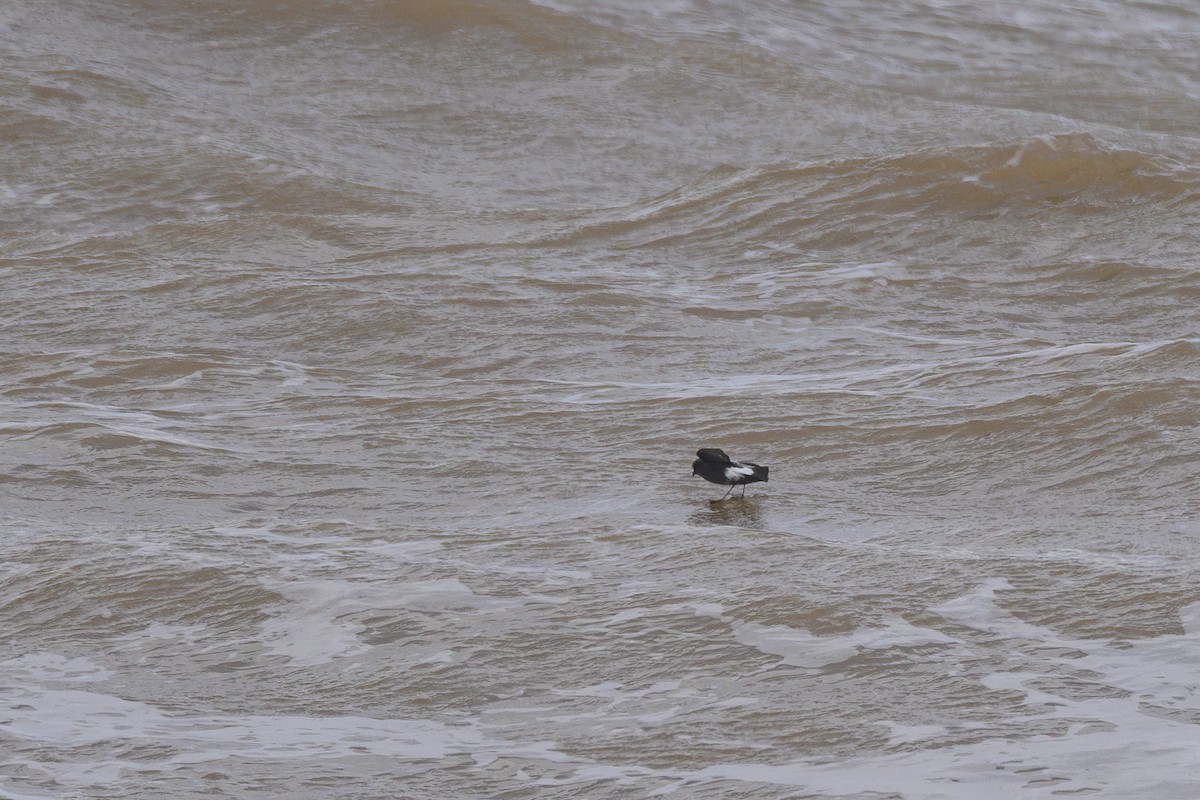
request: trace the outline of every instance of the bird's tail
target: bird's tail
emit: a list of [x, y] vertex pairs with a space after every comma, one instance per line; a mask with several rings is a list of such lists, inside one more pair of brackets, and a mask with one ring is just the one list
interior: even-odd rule
[[769, 467], [756, 465], [752, 466], [754, 478], [758, 481], [767, 482], [768, 480]]

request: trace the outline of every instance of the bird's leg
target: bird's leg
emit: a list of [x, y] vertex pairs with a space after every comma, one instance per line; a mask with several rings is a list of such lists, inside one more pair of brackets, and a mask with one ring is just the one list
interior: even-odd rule
[[732, 484], [726, 494], [720, 499], [722, 500], [726, 499], [732, 492], [736, 486], [736, 484]]

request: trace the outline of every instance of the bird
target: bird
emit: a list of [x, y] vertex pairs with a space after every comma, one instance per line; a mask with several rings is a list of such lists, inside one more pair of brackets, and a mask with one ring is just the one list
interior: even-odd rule
[[698, 458], [693, 463], [693, 476], [698, 475], [712, 483], [731, 486], [729, 490], [721, 499], [727, 498], [736, 486], [743, 486], [742, 496], [745, 497], [745, 484], [768, 481], [769, 467], [747, 462], [735, 462], [723, 450], [716, 448], [702, 448], [697, 451]]

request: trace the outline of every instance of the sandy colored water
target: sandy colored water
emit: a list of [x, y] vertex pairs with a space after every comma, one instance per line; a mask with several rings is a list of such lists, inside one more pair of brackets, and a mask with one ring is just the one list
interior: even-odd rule
[[[188, 4], [13, 1], [0, 12], [0, 234], [0, 698], [0, 794], [7, 798], [293, 797], [298, 798], [990, 798], [1080, 796], [1192, 800], [1200, 789], [1198, 440], [1200, 151], [1195, 134], [1197, 14], [1186, 4], [707, 3], [323, 2]], [[735, 501], [688, 473], [698, 446], [771, 466], [771, 479]]]

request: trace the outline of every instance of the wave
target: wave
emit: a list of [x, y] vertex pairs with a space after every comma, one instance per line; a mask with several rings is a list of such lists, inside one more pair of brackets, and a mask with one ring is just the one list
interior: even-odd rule
[[830, 371], [817, 370], [792, 374], [746, 374], [657, 383], [643, 382], [540, 380], [515, 386], [512, 391], [528, 393], [531, 385], [546, 388], [544, 398], [568, 405], [620, 405], [650, 401], [705, 401], [732, 396], [774, 397], [836, 392], [866, 394], [887, 391], [922, 391], [938, 388], [946, 381], [976, 383], [992, 372], [1010, 380], [1015, 373], [1028, 376], [1077, 371], [1106, 360], [1126, 360], [1140, 373], [1150, 370], [1165, 376], [1173, 369], [1188, 370], [1200, 359], [1200, 341], [1188, 339], [1151, 342], [1088, 342], [1046, 346], [938, 361], [897, 363], [882, 366]]
[[740, 248], [738, 253], [765, 245], [795, 255], [806, 245], [849, 245], [877, 234], [890, 234], [895, 245], [916, 237], [935, 243], [951, 238], [961, 245], [963, 236], [985, 233], [957, 226], [1009, 217], [1036, 222], [1045, 215], [1060, 213], [1073, 218], [1188, 206], [1200, 197], [1200, 171], [1165, 156], [1111, 146], [1086, 133], [1071, 133], [971, 147], [937, 148], [896, 155], [738, 169], [727, 165], [714, 169], [695, 183], [585, 222], [570, 237], [574, 244], [595, 238], [626, 246], [669, 246], [690, 243]]

